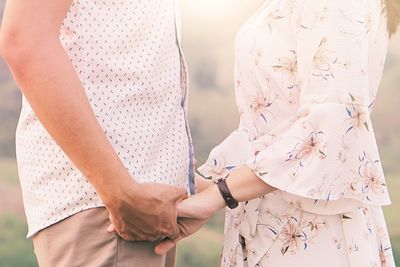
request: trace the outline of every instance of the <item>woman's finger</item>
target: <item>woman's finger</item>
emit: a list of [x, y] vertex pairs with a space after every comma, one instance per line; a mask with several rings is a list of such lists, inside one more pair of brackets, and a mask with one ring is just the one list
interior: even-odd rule
[[113, 218], [111, 214], [109, 214], [108, 219], [109, 217], [110, 224], [107, 229], [107, 232], [111, 233], [116, 231], [116, 229], [113, 223]]
[[175, 243], [170, 240], [171, 239], [167, 239], [163, 241], [162, 242], [155, 246], [155, 254], [159, 255], [163, 255], [164, 254], [170, 250], [175, 246]]
[[156, 245], [154, 250], [156, 255], [162, 255], [166, 253], [170, 250], [174, 248], [179, 240], [181, 240], [181, 236], [180, 238], [174, 240], [168, 239], [170, 238], [165, 239], [158, 244]]

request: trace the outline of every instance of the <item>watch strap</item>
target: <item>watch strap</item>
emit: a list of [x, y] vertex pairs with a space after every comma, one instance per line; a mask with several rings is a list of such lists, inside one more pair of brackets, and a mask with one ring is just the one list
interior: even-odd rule
[[227, 206], [231, 209], [233, 209], [237, 207], [238, 205], [238, 201], [236, 201], [232, 195], [226, 182], [226, 179], [222, 178], [218, 180], [217, 180], [216, 184]]

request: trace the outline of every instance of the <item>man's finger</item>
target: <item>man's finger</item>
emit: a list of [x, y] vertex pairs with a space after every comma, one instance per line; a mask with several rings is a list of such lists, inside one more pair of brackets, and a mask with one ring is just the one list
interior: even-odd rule
[[179, 238], [179, 237], [181, 234], [181, 230], [178, 224], [176, 224], [174, 230], [173, 234], [168, 236], [168, 239], [174, 240], [178, 238]]
[[154, 241], [160, 238], [158, 237], [147, 234], [141, 230], [132, 226], [133, 227], [129, 229], [128, 233], [131, 238], [132, 239], [128, 241]]

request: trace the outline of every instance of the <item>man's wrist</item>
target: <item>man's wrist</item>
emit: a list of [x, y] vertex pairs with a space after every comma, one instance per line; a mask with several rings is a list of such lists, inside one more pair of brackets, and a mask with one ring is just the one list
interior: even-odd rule
[[111, 176], [107, 177], [101, 177], [102, 182], [97, 185], [96, 190], [99, 194], [104, 204], [108, 208], [112, 208], [120, 206], [122, 204], [121, 201], [125, 196], [137, 196], [138, 192], [140, 192], [139, 188], [139, 184], [132, 178], [128, 172], [124, 168], [124, 171], [118, 175], [117, 173]]

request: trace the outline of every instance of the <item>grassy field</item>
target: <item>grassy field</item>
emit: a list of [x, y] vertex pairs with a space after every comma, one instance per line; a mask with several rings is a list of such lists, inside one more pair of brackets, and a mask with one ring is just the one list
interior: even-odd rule
[[37, 266], [36, 260], [34, 256], [33, 251], [32, 243], [28, 240], [25, 239], [26, 231], [26, 226], [24, 221], [17, 216], [13, 214], [2, 214], [0, 217], [0, 266], [5, 267], [33, 267]]

